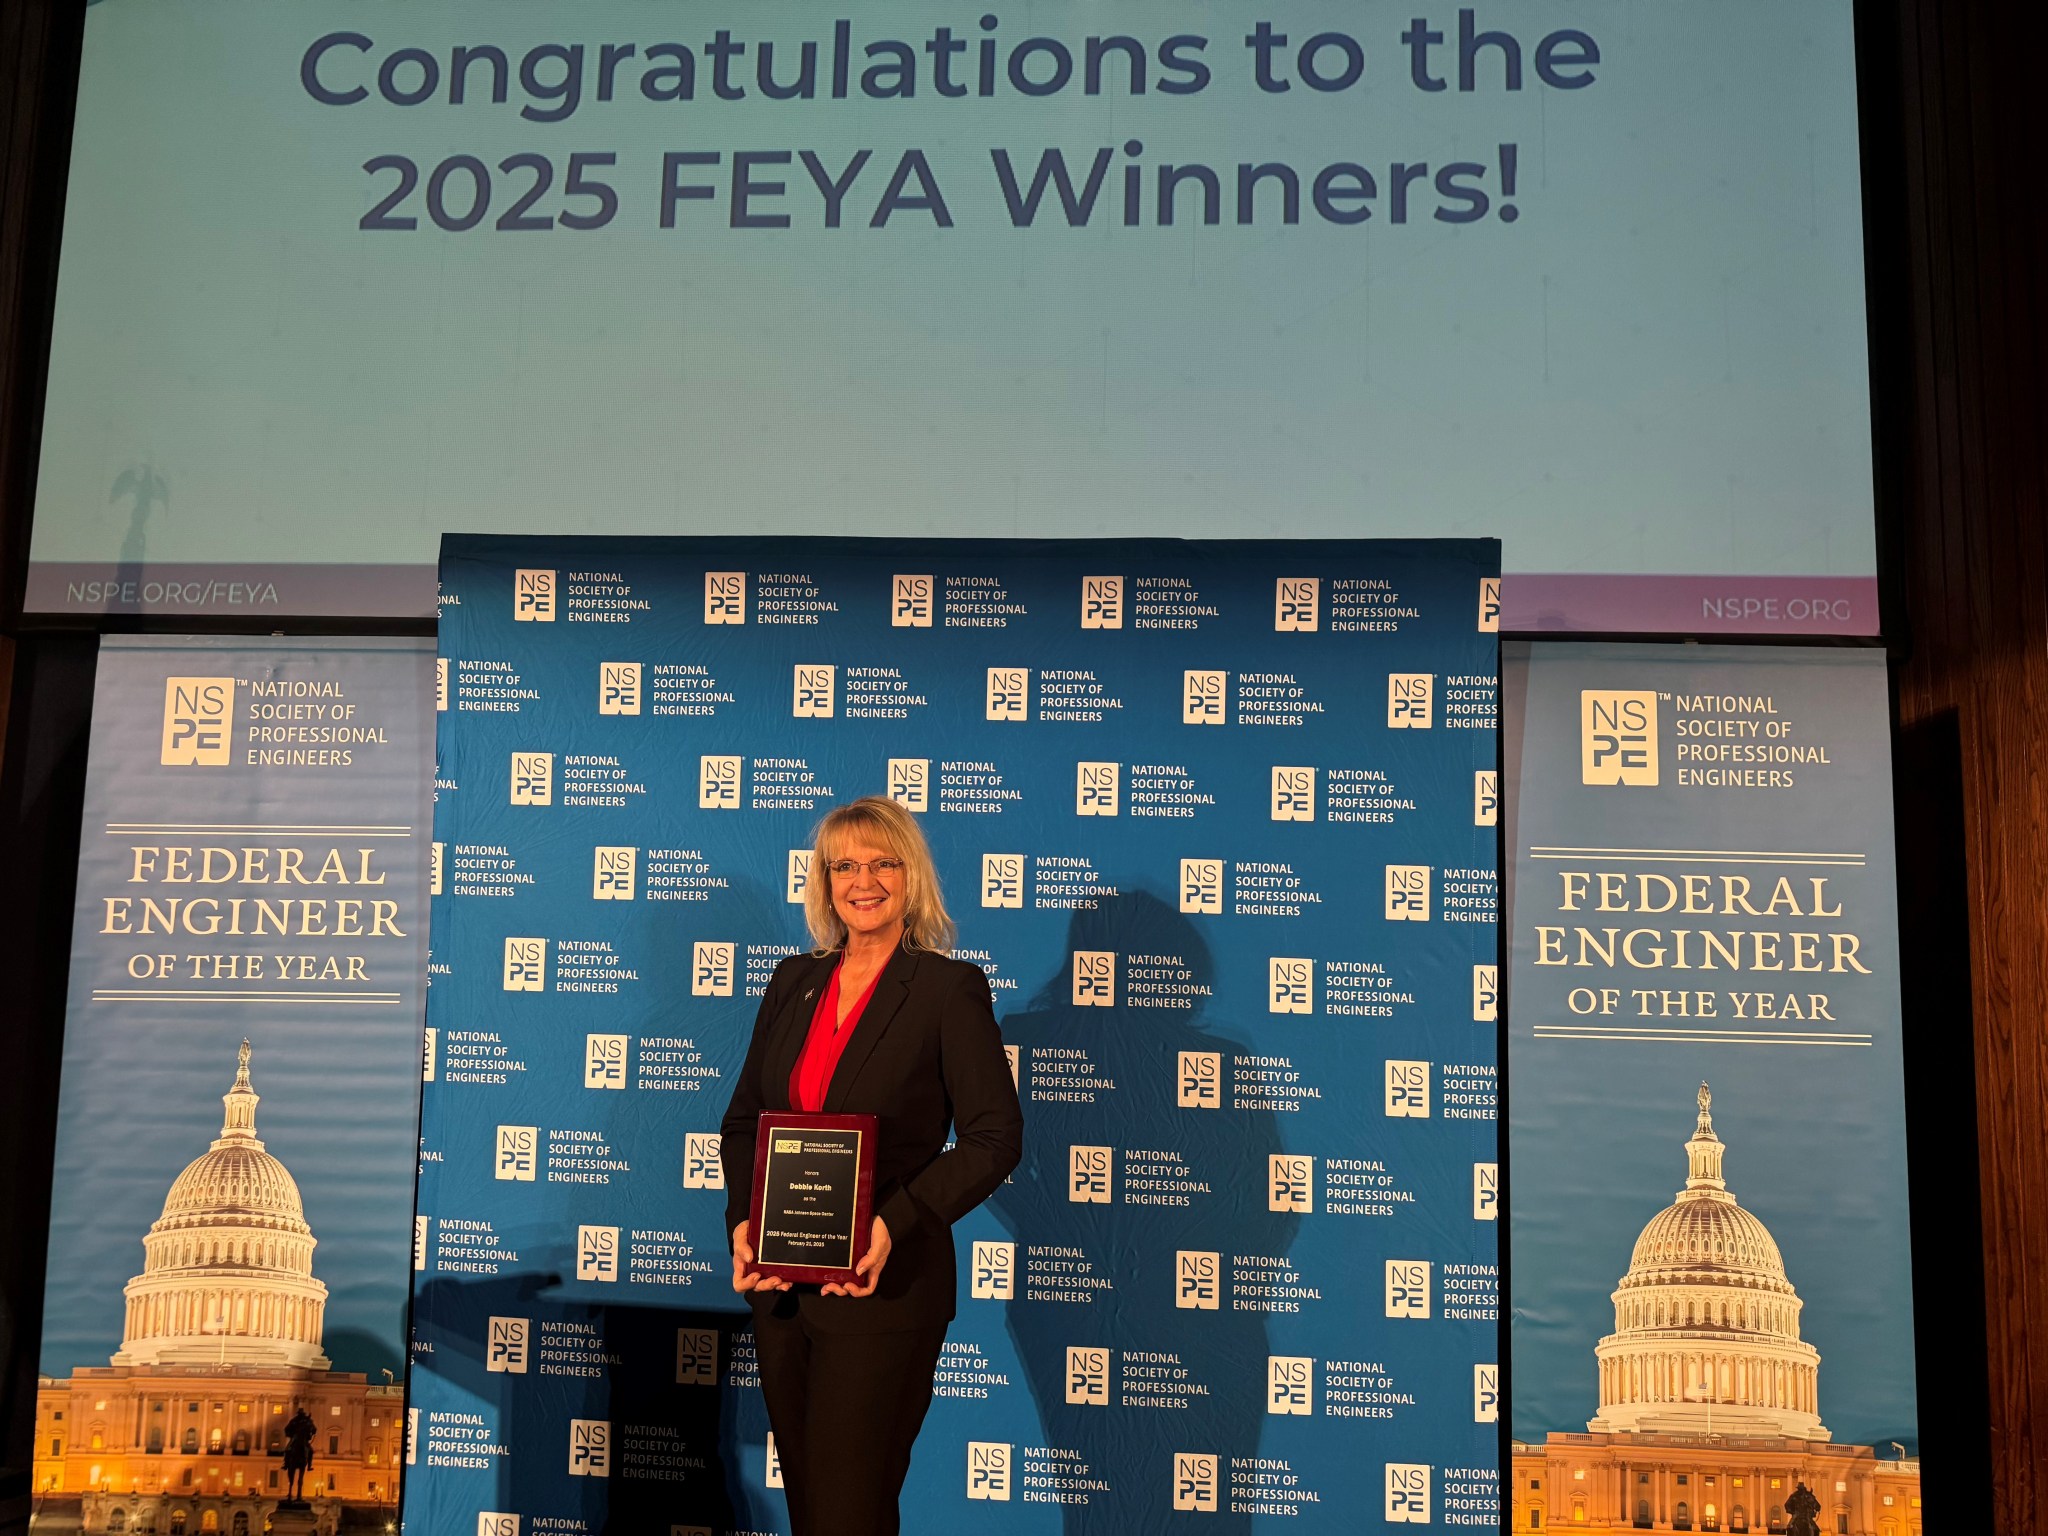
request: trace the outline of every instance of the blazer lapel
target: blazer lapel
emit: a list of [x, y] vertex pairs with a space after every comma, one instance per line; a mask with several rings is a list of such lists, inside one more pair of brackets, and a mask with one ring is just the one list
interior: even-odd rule
[[823, 1110], [828, 1113], [839, 1112], [862, 1070], [907, 997], [919, 958], [915, 951], [899, 948], [877, 983], [832, 1076]]
[[817, 959], [796, 987], [775, 1024], [764, 1066], [766, 1080], [763, 1085], [764, 1103], [771, 1109], [787, 1110], [793, 1107], [789, 1095], [789, 1081], [808, 1034], [810, 1024], [837, 960], [836, 954]]

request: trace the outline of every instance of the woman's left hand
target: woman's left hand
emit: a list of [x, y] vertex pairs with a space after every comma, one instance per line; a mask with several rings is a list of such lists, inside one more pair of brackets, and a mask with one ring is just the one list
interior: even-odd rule
[[863, 1297], [873, 1295], [892, 1247], [890, 1235], [883, 1219], [878, 1215], [873, 1218], [871, 1241], [866, 1254], [855, 1268], [857, 1275], [864, 1277], [864, 1283], [857, 1282], [849, 1284], [829, 1283], [821, 1287], [821, 1294]]

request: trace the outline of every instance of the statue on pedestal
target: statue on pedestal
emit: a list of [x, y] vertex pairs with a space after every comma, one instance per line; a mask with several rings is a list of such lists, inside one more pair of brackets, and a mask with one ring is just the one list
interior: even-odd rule
[[1819, 1516], [1821, 1511], [1820, 1502], [1803, 1482], [1799, 1482], [1784, 1504], [1788, 1519], [1787, 1536], [1820, 1536]]
[[318, 1428], [315, 1422], [302, 1406], [297, 1406], [293, 1416], [285, 1426], [286, 1448], [283, 1454], [283, 1467], [286, 1477], [285, 1503], [303, 1503], [303, 1477], [315, 1458], [311, 1444]]

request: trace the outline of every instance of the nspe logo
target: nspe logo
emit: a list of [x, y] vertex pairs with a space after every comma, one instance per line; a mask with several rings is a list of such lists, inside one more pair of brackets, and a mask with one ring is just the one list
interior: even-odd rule
[[1178, 1053], [1177, 1078], [1177, 1104], [1181, 1108], [1220, 1109], [1220, 1052], [1182, 1051]]
[[638, 716], [641, 712], [642, 664], [637, 662], [605, 662], [600, 664], [599, 693], [599, 712], [601, 716]]
[[520, 1517], [517, 1513], [487, 1512], [478, 1513], [477, 1536], [519, 1536]]
[[437, 896], [444, 894], [446, 842], [433, 842], [430, 846], [430, 895]]
[[985, 714], [989, 721], [1022, 722], [1028, 718], [1028, 668], [1012, 667], [989, 667], [986, 672], [986, 687]]
[[717, 1354], [718, 1334], [715, 1328], [678, 1327], [676, 1331], [676, 1356], [675, 1379], [677, 1385], [694, 1386], [713, 1386], [717, 1385], [718, 1365]]
[[1184, 914], [1220, 915], [1222, 910], [1223, 860], [1198, 858], [1180, 860], [1179, 910]]
[[1268, 1356], [1266, 1409], [1269, 1414], [1307, 1416], [1313, 1415], [1313, 1385], [1314, 1363], [1312, 1357]]
[[788, 851], [786, 899], [788, 904], [803, 904], [806, 899], [813, 871], [814, 851], [810, 849], [792, 849]]
[[445, 657], [436, 657], [436, 712], [444, 712], [448, 709], [449, 691], [449, 660]]
[[1500, 1399], [1498, 1364], [1479, 1363], [1474, 1366], [1474, 1423], [1498, 1423]]
[[594, 849], [593, 900], [631, 901], [635, 897], [637, 848], [630, 846], [599, 846]]
[[224, 766], [231, 761], [230, 741], [234, 683], [231, 677], [166, 677], [162, 729], [160, 766]]
[[504, 968], [503, 991], [545, 992], [545, 962], [547, 941], [543, 938], [507, 937], [504, 943]]
[[931, 575], [898, 575], [892, 577], [890, 619], [892, 627], [933, 627], [935, 581]]
[[1105, 1146], [1070, 1145], [1068, 1197], [1071, 1203], [1111, 1204], [1111, 1169], [1112, 1149]]
[[1388, 680], [1387, 728], [1392, 729], [1430, 729], [1432, 721], [1433, 675], [1389, 673]]
[[1476, 964], [1473, 968], [1473, 1022], [1497, 1022], [1498, 1012], [1498, 965]]
[[689, 1132], [685, 1134], [683, 1162], [683, 1186], [692, 1189], [724, 1189], [725, 1183], [722, 1161], [722, 1137], [720, 1133]]
[[1072, 956], [1071, 989], [1072, 1005], [1078, 1007], [1114, 1007], [1116, 998], [1115, 953], [1103, 951], [1075, 951]]
[[415, 1218], [413, 1249], [413, 1270], [424, 1271], [427, 1267], [431, 1228], [431, 1216], [420, 1215]]
[[888, 759], [888, 796], [910, 812], [923, 813], [928, 810], [930, 775], [929, 759]]
[[1296, 1154], [1269, 1154], [1268, 1209], [1275, 1212], [1313, 1212], [1313, 1156]]
[[1078, 816], [1114, 817], [1118, 815], [1120, 764], [1113, 762], [1084, 762], [1077, 763], [1076, 812]]
[[970, 1500], [1007, 1501], [1011, 1500], [1011, 1443], [967, 1442], [967, 1496]]
[[729, 941], [694, 941], [691, 977], [691, 994], [700, 997], [732, 997], [734, 989], [736, 945]]
[[742, 771], [742, 758], [737, 755], [702, 755], [700, 759], [699, 794], [699, 809], [736, 810], [740, 807]]
[[1274, 629], [1280, 632], [1313, 632], [1318, 630], [1320, 578], [1279, 578], [1276, 583], [1275, 618]]
[[1479, 587], [1477, 631], [1485, 633], [1498, 632], [1499, 625], [1502, 591], [1501, 577], [1481, 578]]
[[1083, 576], [1082, 583], [1081, 624], [1082, 629], [1118, 629], [1123, 628], [1124, 577], [1117, 576]]
[[1020, 1075], [1021, 1047], [1016, 1044], [1005, 1044], [1003, 1048], [1013, 1084], [1013, 1089], [1021, 1089]]
[[1394, 1319], [1427, 1319], [1430, 1315], [1430, 1263], [1426, 1261], [1406, 1260], [1387, 1260], [1385, 1264], [1385, 1316]]
[[1106, 1348], [1070, 1346], [1066, 1351], [1065, 1400], [1068, 1405], [1107, 1406], [1109, 1399], [1109, 1352]]
[[1313, 1011], [1313, 960], [1303, 957], [1269, 957], [1269, 1013], [1310, 1015]]
[[571, 1419], [570, 1424], [569, 1476], [609, 1477], [611, 1461], [610, 1421]]
[[1021, 909], [1025, 857], [1020, 854], [984, 854], [982, 859], [981, 904], [984, 908], [1007, 909]]
[[1491, 827], [1497, 825], [1499, 804], [1498, 772], [1493, 770], [1479, 770], [1475, 772], [1474, 797], [1474, 826]]
[[1425, 1464], [1409, 1464], [1387, 1463], [1385, 1467], [1385, 1520], [1389, 1523], [1430, 1524], [1430, 1467]]
[[793, 669], [793, 714], [795, 718], [829, 719], [834, 716], [835, 666], [830, 664], [796, 664]]
[[577, 1232], [576, 1265], [575, 1278], [580, 1281], [611, 1283], [619, 1280], [619, 1228], [615, 1226], [579, 1225]]
[[782, 1468], [773, 1430], [767, 1433], [765, 1444], [764, 1465], [764, 1486], [768, 1488], [780, 1488], [784, 1486]]
[[1581, 690], [1582, 782], [1587, 785], [1658, 785], [1657, 694], [1650, 691]]
[[510, 804], [514, 806], [547, 806], [552, 804], [552, 785], [553, 753], [514, 752], [510, 758]]
[[1183, 724], [1193, 725], [1222, 725], [1226, 723], [1226, 700], [1227, 673], [1219, 670], [1184, 670], [1182, 701]]
[[493, 1176], [500, 1181], [535, 1182], [537, 1158], [537, 1126], [499, 1125], [496, 1129], [496, 1153]]
[[1389, 865], [1385, 867], [1385, 916], [1388, 921], [1428, 922], [1430, 903], [1430, 870], [1429, 866]]
[[1220, 1252], [1180, 1250], [1176, 1252], [1175, 1303], [1177, 1309], [1220, 1310]]
[[1307, 766], [1274, 766], [1271, 775], [1271, 820], [1285, 822], [1312, 822], [1316, 819], [1315, 800], [1315, 768]]
[[1175, 1453], [1173, 1457], [1172, 1488], [1172, 1509], [1177, 1512], [1195, 1512], [1216, 1513], [1218, 1508], [1218, 1456], [1204, 1453]]
[[1014, 1296], [1015, 1244], [1011, 1242], [977, 1241], [971, 1245], [970, 1295], [974, 1299], [1011, 1300]]
[[530, 1358], [530, 1320], [524, 1317], [491, 1316], [488, 1321], [486, 1365], [489, 1373], [528, 1374]]
[[436, 1081], [437, 1052], [439, 1028], [430, 1026], [423, 1029], [423, 1072], [422, 1081], [430, 1083]]
[[743, 572], [710, 572], [705, 573], [704, 624], [740, 625], [745, 623], [745, 594], [746, 578]]
[[623, 1034], [586, 1034], [586, 1045], [584, 1057], [584, 1088], [589, 1089], [623, 1090], [626, 1085], [626, 1067], [629, 1037]]
[[529, 622], [553, 622], [556, 618], [556, 574], [554, 570], [516, 569], [514, 583], [514, 620]]
[[1426, 1061], [1389, 1059], [1385, 1063], [1385, 1116], [1395, 1118], [1430, 1118], [1429, 1094], [1430, 1063]]
[[1473, 1167], [1473, 1219], [1489, 1221], [1498, 1219], [1499, 1205], [1498, 1165], [1494, 1163], [1475, 1163]]

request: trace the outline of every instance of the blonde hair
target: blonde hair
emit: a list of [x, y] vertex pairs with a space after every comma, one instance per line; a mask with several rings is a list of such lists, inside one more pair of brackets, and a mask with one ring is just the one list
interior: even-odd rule
[[830, 876], [826, 865], [851, 843], [866, 843], [904, 861], [904, 948], [950, 953], [956, 929], [945, 907], [939, 879], [927, 842], [914, 816], [891, 798], [867, 795], [831, 809], [815, 830], [811, 873], [805, 892], [805, 918], [820, 955], [843, 948], [848, 930], [832, 905]]

